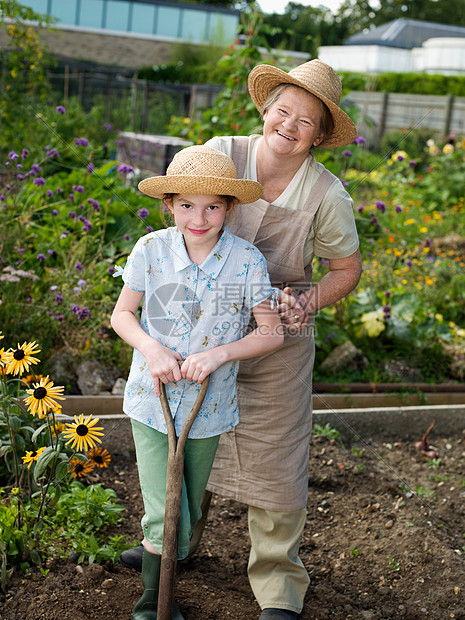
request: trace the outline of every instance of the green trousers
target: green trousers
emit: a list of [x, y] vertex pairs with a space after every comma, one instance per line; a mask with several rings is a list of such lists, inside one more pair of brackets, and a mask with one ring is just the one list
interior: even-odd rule
[[[162, 553], [164, 516], [166, 489], [166, 478], [168, 454], [168, 436], [135, 420], [131, 420], [136, 453], [140, 485], [144, 503], [145, 513], [141, 521], [144, 537], [158, 552]], [[218, 445], [219, 435], [204, 439], [188, 439], [186, 443], [179, 537], [178, 557], [179, 561], [188, 555], [190, 539], [193, 529], [202, 514], [200, 506]]]

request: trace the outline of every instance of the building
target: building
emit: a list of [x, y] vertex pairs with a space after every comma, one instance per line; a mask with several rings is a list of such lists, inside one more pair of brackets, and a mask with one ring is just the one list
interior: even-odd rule
[[[57, 21], [53, 28], [41, 31], [41, 38], [52, 54], [58, 57], [92, 61], [97, 63], [135, 68], [166, 63], [171, 61], [173, 46], [180, 43], [229, 45], [234, 41], [239, 20], [240, 12], [215, 6], [201, 5], [165, 0], [21, 0], [21, 4], [29, 7], [39, 13], [54, 17]], [[0, 35], [0, 47], [3, 42]]]
[[443, 24], [400, 18], [368, 31], [359, 33], [349, 38], [340, 46], [320, 46], [319, 57], [339, 71], [349, 71], [372, 74], [387, 72], [424, 72], [430, 74], [457, 75], [465, 75], [465, 27], [461, 27]]

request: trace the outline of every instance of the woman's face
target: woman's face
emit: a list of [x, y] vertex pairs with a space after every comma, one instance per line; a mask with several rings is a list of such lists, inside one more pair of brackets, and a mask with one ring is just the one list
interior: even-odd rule
[[323, 112], [323, 104], [319, 99], [301, 88], [290, 85], [283, 90], [276, 101], [264, 112], [263, 117], [264, 122], [263, 133], [266, 145], [275, 153], [288, 157], [301, 156], [303, 160], [308, 154], [312, 146], [318, 146], [325, 137], [321, 129], [321, 120]]

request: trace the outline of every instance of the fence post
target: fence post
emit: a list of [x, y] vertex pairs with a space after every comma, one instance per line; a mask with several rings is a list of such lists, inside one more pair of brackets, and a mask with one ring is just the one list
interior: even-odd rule
[[389, 98], [389, 94], [386, 90], [381, 94], [383, 94], [381, 107], [380, 120], [378, 139], [378, 146], [385, 132], [388, 107]]
[[450, 94], [447, 97], [445, 111], [445, 113], [444, 136], [448, 136], [450, 133], [451, 122], [453, 109], [454, 99], [454, 95]]

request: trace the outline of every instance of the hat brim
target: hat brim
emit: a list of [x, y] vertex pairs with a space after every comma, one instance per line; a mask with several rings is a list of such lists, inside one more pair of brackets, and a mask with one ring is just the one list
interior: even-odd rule
[[154, 198], [163, 198], [164, 194], [173, 193], [201, 194], [206, 195], [228, 195], [236, 197], [241, 204], [248, 204], [257, 201], [263, 194], [263, 188], [259, 182], [248, 180], [206, 176], [197, 176], [167, 175], [151, 177], [143, 180], [138, 184], [138, 189], [143, 193]]
[[261, 115], [263, 112], [263, 108], [270, 92], [273, 88], [281, 84], [288, 84], [298, 86], [309, 92], [326, 104], [333, 118], [334, 128], [330, 135], [326, 137], [324, 141], [319, 144], [319, 148], [335, 148], [341, 146], [345, 146], [353, 142], [358, 134], [354, 124], [348, 115], [337, 105], [317, 90], [310, 87], [292, 76], [288, 73], [278, 68], [271, 65], [256, 65], [249, 74], [248, 81], [248, 86], [251, 97]]

